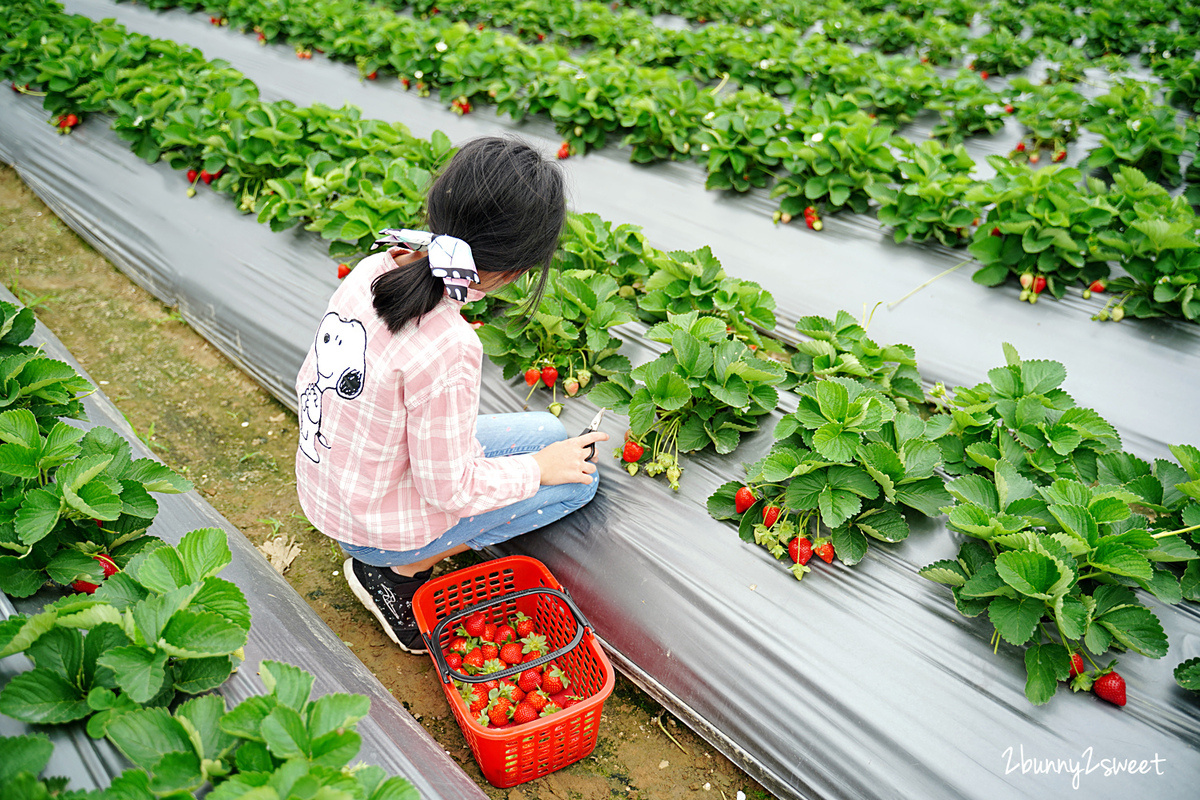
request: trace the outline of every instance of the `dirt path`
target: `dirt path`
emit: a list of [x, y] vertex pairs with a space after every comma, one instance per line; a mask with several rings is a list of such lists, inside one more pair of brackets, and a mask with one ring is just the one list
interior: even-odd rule
[[342, 556], [330, 541], [309, 526], [296, 501], [293, 472], [297, 432], [293, 414], [220, 354], [168, 308], [126, 278], [60, 221], [24, 184], [12, 169], [0, 164], [0, 279], [61, 339], [160, 459], [188, 477], [215, 508], [260, 547], [279, 536], [294, 540], [302, 548], [285, 574], [290, 583], [460, 765], [494, 798], [595, 800], [616, 797], [650, 800], [687, 797], [735, 799], [740, 790], [748, 799], [772, 796], [621, 676], [607, 705], [594, 755], [547, 777], [511, 790], [496, 790], [484, 781], [434, 677], [428, 657], [407, 655], [392, 647], [371, 615], [353, 598], [340, 574]]

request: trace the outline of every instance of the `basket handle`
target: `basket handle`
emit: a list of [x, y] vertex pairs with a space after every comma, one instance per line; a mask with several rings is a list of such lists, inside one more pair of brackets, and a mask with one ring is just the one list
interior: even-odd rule
[[[579, 644], [585, 633], [591, 633], [591, 627], [582, 613], [566, 591], [539, 587], [509, 593], [491, 598], [464, 608], [443, 618], [430, 633], [422, 635], [443, 682], [449, 684], [452, 678], [467, 683], [481, 683], [491, 680], [500, 680], [547, 663], [569, 652]], [[468, 675], [453, 669], [448, 665], [439, 643], [446, 628], [461, 619], [473, 614], [477, 609], [489, 607], [497, 603], [535, 594], [551, 595], [564, 602], [572, 614], [576, 623], [576, 632], [569, 643], [535, 660], [511, 666], [499, 671], [484, 674]]]

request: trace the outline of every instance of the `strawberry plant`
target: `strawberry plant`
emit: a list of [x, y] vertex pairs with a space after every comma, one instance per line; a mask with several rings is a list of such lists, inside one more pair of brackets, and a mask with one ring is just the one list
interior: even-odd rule
[[[1191, 528], [1154, 530], [1145, 512], [1153, 514], [1157, 524], [1200, 523], [1200, 510], [1190, 472], [1162, 460], [1153, 468], [1120, 451], [1116, 431], [1094, 411], [1080, 408], [1059, 387], [1067, 373], [1053, 361], [1025, 361], [1006, 343], [1006, 365], [989, 371], [989, 382], [956, 392], [952, 401], [955, 432], [961, 434], [973, 472], [949, 482], [946, 487], [957, 501], [947, 508], [950, 528], [969, 537], [954, 560], [935, 561], [920, 571], [925, 578], [951, 586], [956, 607], [967, 616], [989, 615], [994, 641], [1024, 648], [1027, 699], [1038, 705], [1048, 702], [1071, 671], [1073, 654], [1083, 652], [1095, 668], [1072, 678], [1074, 689], [1090, 688], [1099, 676], [1112, 671], [1095, 663], [1112, 647], [1158, 658], [1167, 653], [1167, 639], [1153, 611], [1138, 601], [1133, 588], [1146, 589], [1165, 602], [1179, 602], [1182, 596], [1180, 579], [1164, 564], [1196, 562], [1200, 552], [1182, 537]], [[1194, 472], [1200, 465], [1195, 448], [1172, 448]]]
[[940, 122], [934, 127], [932, 134], [952, 144], [961, 142], [966, 137], [982, 133], [992, 134], [1004, 127], [1005, 114], [1002, 108], [1001, 97], [975, 74], [967, 70], [960, 70], [953, 79], [944, 83], [939, 93], [928, 103], [928, 108], [940, 112]]
[[607, 274], [620, 284], [622, 298], [633, 299], [635, 288], [641, 288], [650, 271], [645, 257], [650, 251], [639, 226], [627, 224], [614, 225], [591, 213], [567, 215], [566, 228], [560, 240], [560, 253], [556, 256], [564, 268], [590, 270]]
[[144, 534], [159, 510], [150, 492], [174, 493], [190, 490], [191, 484], [152, 459], [132, 459], [129, 444], [109, 428], [95, 428], [85, 433], [60, 421], [44, 436], [29, 410], [10, 410], [0, 414], [0, 472], [10, 480], [0, 492], [0, 586], [9, 596], [26, 597], [38, 590], [48, 579], [66, 587], [79, 580], [99, 585], [105, 579], [104, 566], [93, 557], [104, 553], [122, 568], [139, 552], [158, 541]]
[[[861, 560], [867, 551], [869, 537], [884, 542], [899, 542], [909, 535], [909, 526], [899, 507], [904, 506], [932, 516], [949, 497], [935, 471], [941, 462], [940, 448], [933, 440], [946, 430], [948, 418], [929, 423], [895, 408], [885, 395], [850, 378], [834, 377], [803, 384], [799, 410], [783, 418], [775, 429], [776, 443], [766, 458], [747, 467], [747, 480], [758, 500], [743, 513], [738, 513], [735, 495], [742, 482], [727, 482], [708, 499], [709, 513], [717, 519], [738, 520], [740, 538], [760, 544], [779, 559], [787, 553], [792, 540], [818, 530], [829, 530], [828, 536], [816, 536], [808, 543], [816, 552], [830, 543], [838, 559], [851, 566]], [[785, 510], [775, 521], [759, 520], [762, 507], [779, 505]], [[798, 579], [809, 570], [791, 567]]]
[[1078, 15], [1070, 7], [1047, 2], [1036, 2], [1023, 11], [1021, 18], [1030, 25], [1033, 36], [1066, 44], [1071, 44], [1085, 32], [1085, 18]]
[[[677, 315], [668, 312], [668, 320], [651, 327], [645, 338], [671, 345], [669, 350], [655, 359], [633, 369], [630, 373], [616, 373], [589, 393], [592, 402], [628, 416], [633, 441], [653, 454], [647, 468], [652, 474], [663, 471], [675, 489], [682, 469], [678, 453], [696, 451], [711, 446], [720, 454], [731, 452], [739, 443], [742, 432], [757, 429], [754, 419], [775, 409], [779, 397], [774, 385], [784, 380], [784, 370], [777, 362], [759, 358], [741, 342], [730, 337], [722, 320], [693, 311]], [[637, 460], [626, 465], [631, 473], [638, 471]]]
[[0, 750], [6, 757], [0, 765], [0, 796], [24, 800], [91, 800], [88, 792], [67, 790], [68, 777], [39, 777], [46, 768], [53, 754], [54, 744], [44, 732], [13, 736], [0, 736]]
[[826, 95], [811, 103], [811, 116], [802, 113], [796, 120], [796, 142], [787, 137], [772, 141], [766, 148], [767, 154], [781, 162], [787, 173], [771, 192], [772, 197], [783, 196], [780, 206], [781, 213], [797, 216], [810, 203], [824, 203], [836, 209], [846, 206], [861, 214], [870, 202], [865, 188], [875, 182], [887, 182], [896, 171], [897, 163], [891, 147], [897, 141], [890, 126], [875, 124], [851, 98]]
[[969, 251], [983, 265], [973, 276], [975, 281], [987, 286], [998, 286], [1011, 275], [1041, 277], [1049, 294], [1061, 298], [1069, 284], [1079, 280], [1089, 283], [1108, 274], [1108, 253], [1100, 248], [1098, 234], [1114, 216], [1115, 211], [1102, 195], [1085, 192], [1079, 188], [1082, 176], [1078, 169], [1058, 166], [1047, 166], [1036, 171], [1000, 156], [991, 156], [987, 159], [997, 173], [992, 179], [967, 192], [966, 201], [992, 205], [985, 220], [976, 231]]
[[938, 92], [942, 83], [933, 68], [902, 56], [887, 58], [876, 55], [877, 65], [868, 84], [851, 92], [863, 105], [871, 107], [876, 115], [896, 124], [901, 125], [911, 122]]
[[1025, 138], [1028, 142], [1026, 153], [1047, 149], [1058, 151], [1065, 149], [1066, 145], [1078, 138], [1080, 127], [1090, 118], [1085, 112], [1085, 99], [1071, 84], [1063, 83], [1044, 85], [1035, 85], [1024, 77], [1015, 77], [1010, 82], [1011, 87], [1022, 94], [1012, 100], [1016, 117], [1028, 132]]
[[867, 337], [865, 328], [846, 311], [839, 311], [834, 319], [815, 316], [802, 317], [796, 324], [796, 329], [810, 339], [797, 344], [790, 366], [806, 381], [840, 376], [850, 378], [880, 392], [901, 411], [915, 411], [909, 403], [922, 404], [925, 400], [913, 348], [907, 345], [879, 345]]
[[638, 307], [650, 321], [664, 321], [672, 314], [683, 314], [694, 310], [706, 315], [712, 315], [723, 319], [729, 332], [756, 347], [769, 346], [771, 342], [759, 334], [758, 329], [772, 331], [776, 323], [774, 297], [756, 283], [728, 276], [707, 246], [693, 252], [675, 251], [667, 254], [652, 252], [647, 258], [652, 270], [644, 285], [644, 293], [638, 296]]
[[[485, 353], [503, 368], [504, 378], [512, 378], [532, 368], [538, 370], [548, 388], [555, 386], [559, 374], [577, 382], [577, 390], [586, 388], [594, 373], [606, 376], [630, 370], [629, 360], [618, 352], [622, 341], [610, 333], [609, 328], [637, 319], [633, 304], [618, 295], [619, 286], [612, 277], [589, 270], [561, 270], [548, 282], [541, 304], [528, 320], [528, 300], [536, 286], [536, 278], [526, 275], [494, 294], [497, 300], [510, 304], [508, 310], [477, 330]], [[550, 369], [555, 370], [553, 378], [546, 381]]]
[[622, 128], [629, 130], [621, 145], [632, 147], [631, 159], [639, 164], [670, 159], [677, 160], [690, 156], [694, 136], [701, 126], [701, 118], [716, 110], [716, 102], [711, 93], [699, 89], [693, 82], [684, 80], [655, 87], [648, 93], [622, 97], [618, 103], [619, 122]]
[[176, 693], [197, 694], [222, 684], [239, 661], [251, 620], [245, 597], [236, 586], [215, 576], [232, 560], [223, 530], [201, 529], [186, 534], [176, 548], [162, 543], [145, 549], [92, 595], [71, 595], [49, 604], [35, 615], [15, 615], [0, 625], [0, 657], [25, 651], [36, 667], [13, 678], [0, 693], [0, 712], [30, 723], [60, 723], [98, 715], [89, 724], [89, 732], [99, 736], [114, 714], [136, 705], [169, 703]]
[[1200, 224], [1191, 205], [1182, 197], [1171, 198], [1167, 191], [1136, 170], [1124, 166], [1118, 174], [1111, 196], [1119, 212], [1111, 231], [1099, 234], [1100, 241], [1115, 253], [1126, 274], [1111, 281], [1107, 287], [1113, 297], [1096, 318], [1147, 317], [1167, 316], [1197, 321], [1200, 317], [1200, 298], [1197, 294], [1197, 285], [1200, 281]]
[[953, 247], [964, 243], [969, 236], [969, 228], [981, 213], [981, 206], [965, 202], [966, 193], [975, 183], [970, 173], [975, 164], [961, 144], [949, 149], [932, 139], [915, 146], [905, 139], [897, 145], [903, 156], [897, 166], [904, 179], [897, 185], [873, 183], [865, 191], [880, 205], [877, 214], [880, 224], [895, 228], [894, 239], [898, 244], [909, 238], [922, 243], [934, 237], [944, 245]]
[[1152, 178], [1176, 186], [1181, 180], [1180, 159], [1194, 133], [1176, 122], [1175, 110], [1156, 104], [1153, 98], [1157, 91], [1156, 87], [1135, 81], [1126, 81], [1114, 85], [1109, 92], [1093, 101], [1094, 111], [1087, 127], [1101, 136], [1100, 145], [1088, 153], [1087, 164], [1093, 168], [1110, 168], [1115, 164], [1132, 166]]
[[1033, 61], [1039, 50], [1039, 40], [1022, 38], [1001, 26], [970, 40], [968, 47], [973, 63], [973, 68], [981, 74], [986, 73], [1003, 76], [1028, 67]]
[[1192, 58], [1176, 58], [1163, 58], [1154, 65], [1154, 74], [1162, 79], [1167, 90], [1167, 100], [1173, 105], [1193, 114], [1200, 113], [1200, 64]]
[[707, 189], [729, 189], [743, 193], [753, 187], [765, 187], [773, 175], [772, 168], [779, 163], [779, 158], [769, 153], [771, 143], [781, 130], [784, 113], [782, 103], [770, 96], [754, 90], [740, 90], [718, 99], [716, 110], [704, 115], [702, 126], [693, 140], [700, 145], [697, 157], [704, 160], [708, 175], [705, 185]]

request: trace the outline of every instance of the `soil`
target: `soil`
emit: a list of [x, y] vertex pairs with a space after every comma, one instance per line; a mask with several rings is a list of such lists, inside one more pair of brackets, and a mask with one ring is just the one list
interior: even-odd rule
[[[770, 794], [630, 682], [619, 675], [613, 695], [605, 704], [598, 744], [590, 757], [541, 779], [507, 790], [497, 790], [484, 781], [436, 680], [428, 656], [411, 656], [393, 647], [371, 615], [353, 597], [340, 573], [343, 557], [334, 544], [308, 524], [296, 500], [293, 474], [298, 429], [292, 413], [217, 351], [173, 311], [131, 281], [59, 220], [8, 166], [0, 165], [0, 279], [58, 336], [129, 421], [142, 440], [167, 464], [190, 479], [207, 501], [260, 548], [294, 540], [300, 550], [284, 573], [291, 585], [491, 798], [596, 800], [617, 797], [650, 800], [687, 797], [735, 799], [742, 792], [748, 798], [771, 798]], [[468, 553], [439, 566], [438, 572], [474, 563], [477, 557]]]

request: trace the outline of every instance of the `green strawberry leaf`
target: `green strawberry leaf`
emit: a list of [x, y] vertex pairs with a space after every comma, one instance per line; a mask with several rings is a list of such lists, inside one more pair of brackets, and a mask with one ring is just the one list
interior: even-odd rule
[[66, 678], [51, 669], [35, 668], [18, 674], [11, 679], [0, 693], [0, 713], [25, 722], [40, 724], [59, 724], [84, 718], [91, 713], [83, 693]]
[[1031, 639], [1046, 610], [1045, 602], [1026, 598], [1016, 598], [998, 597], [990, 603], [988, 610], [989, 619], [1001, 637], [1013, 645], [1023, 645]]
[[164, 708], [144, 708], [124, 714], [110, 721], [107, 727], [107, 736], [130, 761], [143, 769], [152, 770], [165, 755], [172, 753], [196, 753], [196, 746], [183, 725]]
[[865, 555], [868, 549], [868, 542], [863, 533], [859, 531], [855, 525], [841, 525], [831, 529], [831, 540], [837, 557], [846, 564], [851, 566], [859, 562]]
[[1179, 664], [1174, 671], [1174, 676], [1178, 685], [1185, 689], [1196, 692], [1200, 692], [1200, 657], [1194, 657]]
[[6, 736], [0, 737], [0, 748], [5, 752], [5, 758], [0, 760], [0, 786], [6, 785], [22, 772], [39, 775], [48, 763], [52, 754], [54, 745], [45, 734], [32, 734], [30, 735]]
[[1042, 600], [1052, 600], [1051, 591], [1060, 580], [1062, 574], [1054, 559], [1041, 553], [1024, 551], [1007, 551], [996, 556], [996, 572], [1006, 584], [1022, 594]]
[[1150, 609], [1136, 605], [1118, 608], [1097, 616], [1095, 621], [1112, 635], [1115, 640], [1125, 647], [1151, 658], [1162, 658], [1168, 651], [1168, 641], [1160, 622]]
[[133, 700], [144, 704], [154, 697], [162, 690], [167, 678], [165, 668], [167, 653], [160, 650], [150, 650], [136, 645], [114, 648], [100, 656], [97, 660], [98, 664], [112, 670], [116, 678], [117, 683]]
[[1059, 682], [1069, 677], [1070, 667], [1070, 654], [1062, 644], [1035, 644], [1028, 647], [1025, 652], [1025, 663], [1027, 674], [1025, 693], [1028, 699], [1035, 705], [1046, 704], [1055, 694]]
[[176, 549], [187, 578], [186, 583], [193, 583], [216, 574], [231, 562], [232, 556], [225, 531], [219, 528], [205, 528], [191, 531], [184, 535]]

